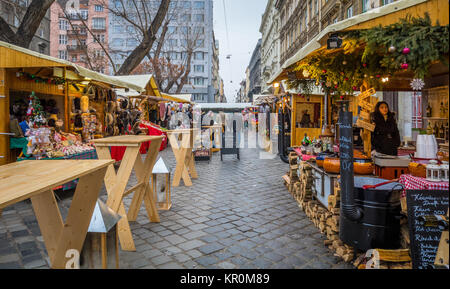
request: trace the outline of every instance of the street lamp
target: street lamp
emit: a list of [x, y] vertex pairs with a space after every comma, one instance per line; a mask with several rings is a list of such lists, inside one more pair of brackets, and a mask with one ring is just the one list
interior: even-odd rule
[[342, 39], [339, 38], [337, 33], [334, 33], [330, 35], [328, 40], [327, 41], [327, 49], [331, 50], [332, 49], [336, 49], [341, 48], [342, 44]]

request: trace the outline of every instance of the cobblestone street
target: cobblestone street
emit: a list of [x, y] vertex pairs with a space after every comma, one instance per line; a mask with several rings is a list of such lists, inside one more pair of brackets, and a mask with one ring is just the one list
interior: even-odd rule
[[[241, 152], [241, 161], [232, 155], [224, 156], [224, 161], [220, 162], [220, 153], [215, 153], [211, 162], [197, 162], [198, 179], [193, 180], [193, 186], [189, 188], [182, 186], [172, 189], [173, 208], [169, 211], [160, 212], [161, 223], [150, 223], [143, 205], [137, 221], [131, 224], [137, 252], [120, 252], [120, 268], [159, 269], [268, 269], [282, 268], [291, 269], [305, 269], [352, 268], [331, 253], [323, 244], [324, 238], [298, 206], [283, 184], [281, 176], [287, 171], [288, 166], [278, 159], [260, 159], [257, 150], [246, 149]], [[25, 201], [5, 209], [0, 220], [0, 268], [49, 268], [47, 255], [37, 222], [30, 202]], [[161, 154], [168, 165], [173, 169], [176, 162], [169, 147]], [[66, 193], [62, 195], [62, 216], [72, 194]], [[131, 195], [124, 200], [126, 207], [131, 203]], [[133, 174], [129, 187], [136, 182]], [[105, 192], [103, 188], [101, 198], [105, 201]]]

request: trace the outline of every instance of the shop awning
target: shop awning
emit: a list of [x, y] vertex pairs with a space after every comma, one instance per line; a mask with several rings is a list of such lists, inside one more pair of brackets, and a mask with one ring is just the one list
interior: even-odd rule
[[[118, 79], [118, 80], [127, 82], [138, 86], [143, 88], [145, 90], [145, 94], [149, 95], [150, 96], [156, 96], [160, 98], [161, 94], [158, 87], [153, 75], [152, 74], [148, 74], [146, 75], [140, 75], [118, 76], [114, 76], [114, 78]], [[126, 92], [122, 89], [120, 92], [121, 95], [126, 96], [137, 96], [142, 94], [135, 90], [131, 90], [127, 92]]]
[[88, 81], [99, 82], [110, 85], [112, 87], [132, 89], [140, 92], [144, 91], [143, 87], [118, 79], [117, 78], [93, 71], [71, 62], [46, 55], [27, 49], [1, 41], [0, 42], [0, 68], [37, 68], [41, 67], [56, 68], [60, 68], [55, 70], [55, 76], [62, 77], [62, 68], [66, 67], [70, 69], [70, 72], [74, 73], [78, 76], [72, 80], [82, 81]]
[[180, 94], [174, 95], [170, 94], [162, 93], [161, 96], [166, 99], [168, 99], [174, 102], [181, 103], [192, 103], [191, 100], [192, 95], [190, 94]]
[[288, 78], [287, 72], [291, 66], [301, 61], [314, 53], [319, 53], [326, 50], [326, 42], [330, 33], [361, 29], [369, 29], [381, 25], [386, 26], [397, 22], [399, 18], [404, 18], [408, 15], [415, 17], [423, 17], [427, 11], [433, 23], [439, 22], [440, 25], [449, 25], [449, 20], [448, 11], [449, 5], [447, 0], [403, 0], [394, 2], [378, 8], [373, 9], [369, 11], [328, 26], [309, 42], [304, 46], [292, 57], [282, 64], [282, 70], [275, 74], [267, 84], [271, 84]]

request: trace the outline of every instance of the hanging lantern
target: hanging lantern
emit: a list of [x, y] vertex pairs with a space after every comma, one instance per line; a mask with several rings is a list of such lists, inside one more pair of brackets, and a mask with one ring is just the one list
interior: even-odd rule
[[342, 63], [343, 65], [347, 65], [347, 61], [343, 61]]
[[441, 180], [440, 175], [441, 177], [441, 168], [437, 163], [437, 161], [433, 160], [432, 159], [426, 167], [426, 172], [427, 180], [433, 182], [440, 182]]
[[444, 182], [449, 182], [449, 163], [445, 161], [443, 161], [443, 163], [440, 167], [440, 179]]
[[304, 71], [303, 69], [303, 76], [306, 78], [308, 78], [310, 75], [309, 71], [305, 69]]

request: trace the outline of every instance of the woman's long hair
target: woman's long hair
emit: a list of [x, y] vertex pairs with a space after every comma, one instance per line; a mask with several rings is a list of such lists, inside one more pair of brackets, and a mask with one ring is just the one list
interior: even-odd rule
[[382, 114], [380, 112], [380, 106], [384, 104], [388, 107], [388, 119], [386, 120], [390, 121], [394, 120], [395, 122], [395, 113], [391, 112], [389, 106], [387, 102], [383, 101], [379, 102], [378, 102], [375, 108], [375, 110], [372, 114], [372, 121], [376, 123], [383, 121], [384, 123], [384, 118]]

